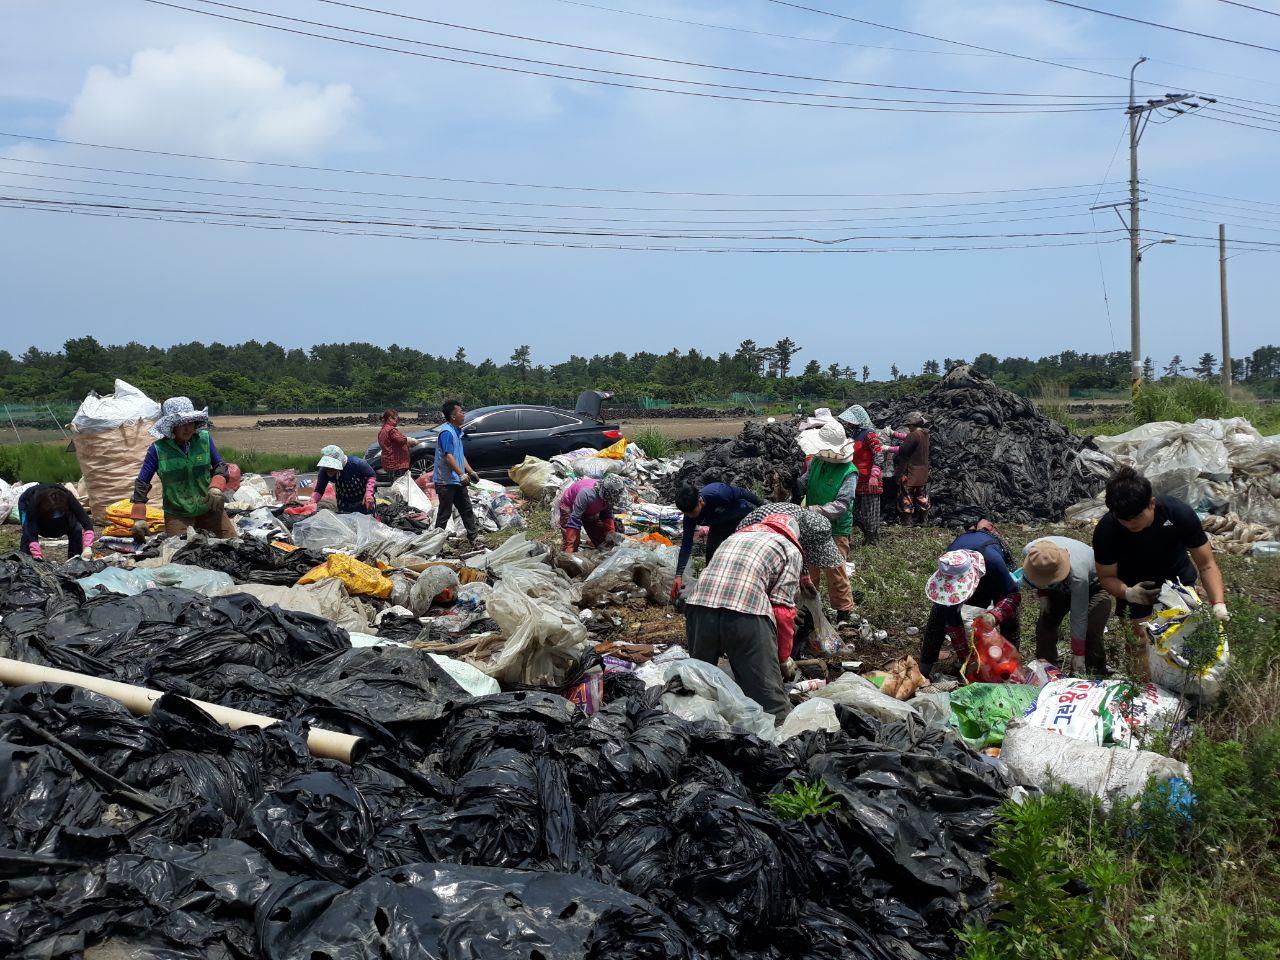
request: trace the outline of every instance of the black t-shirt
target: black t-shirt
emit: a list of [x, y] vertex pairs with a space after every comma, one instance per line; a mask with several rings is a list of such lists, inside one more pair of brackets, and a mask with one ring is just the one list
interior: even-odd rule
[[1123, 527], [1110, 511], [1096, 525], [1091, 541], [1098, 566], [1117, 564], [1120, 579], [1129, 584], [1145, 580], [1163, 583], [1191, 564], [1187, 551], [1205, 544], [1208, 538], [1197, 515], [1185, 502], [1172, 497], [1158, 495], [1155, 499], [1155, 514], [1152, 524], [1142, 532], [1134, 533]]

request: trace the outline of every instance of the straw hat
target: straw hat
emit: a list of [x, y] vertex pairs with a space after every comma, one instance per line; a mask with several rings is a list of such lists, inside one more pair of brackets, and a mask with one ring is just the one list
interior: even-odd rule
[[1040, 588], [1047, 587], [1065, 580], [1069, 575], [1071, 566], [1070, 555], [1067, 549], [1046, 539], [1041, 539], [1030, 544], [1026, 551], [1023, 568], [1023, 577], [1030, 585]]
[[938, 568], [926, 583], [926, 595], [932, 602], [947, 606], [959, 606], [973, 595], [981, 578], [986, 572], [985, 560], [980, 553], [970, 550], [954, 550], [943, 554], [939, 559]]

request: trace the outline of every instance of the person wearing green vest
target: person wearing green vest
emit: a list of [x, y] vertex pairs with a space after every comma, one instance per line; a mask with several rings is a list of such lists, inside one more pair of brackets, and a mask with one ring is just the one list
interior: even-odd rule
[[224, 511], [224, 496], [239, 487], [240, 468], [222, 460], [208, 430], [208, 410], [197, 411], [189, 397], [176, 397], [165, 400], [161, 407], [161, 416], [150, 431], [157, 439], [148, 449], [134, 487], [131, 512], [135, 542], [145, 540], [147, 532], [146, 508], [153, 478], [158, 476], [162, 485], [162, 501], [166, 536], [183, 536], [191, 527], [220, 538], [235, 538], [239, 534]]
[[[847, 560], [854, 519], [852, 508], [856, 497], [858, 471], [853, 462], [855, 442], [847, 437], [840, 423], [832, 421], [815, 430], [805, 431], [799, 441], [802, 451], [813, 456], [808, 469], [800, 481], [800, 490], [805, 496], [807, 506], [830, 521], [832, 538], [843, 560]], [[837, 614], [837, 626], [852, 624], [854, 601], [845, 566], [842, 562], [834, 567], [824, 567], [830, 601]], [[818, 567], [808, 569], [808, 576], [816, 583], [818, 579]]]

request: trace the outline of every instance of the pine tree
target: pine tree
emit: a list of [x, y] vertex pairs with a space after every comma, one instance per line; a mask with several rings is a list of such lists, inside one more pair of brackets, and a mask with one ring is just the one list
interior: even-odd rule
[[928, 375], [938, 375], [940, 372], [940, 366], [938, 361], [934, 360], [926, 360], [922, 369], [923, 374]]
[[1163, 377], [1168, 378], [1175, 378], [1181, 376], [1182, 370], [1182, 363], [1180, 355], [1174, 355], [1168, 365], [1164, 368]]
[[1155, 369], [1152, 359], [1148, 356], [1143, 360], [1142, 367], [1142, 379], [1147, 382], [1155, 380]]
[[798, 345], [789, 336], [778, 341], [773, 347], [777, 358], [776, 363], [779, 377], [785, 378], [789, 376], [792, 360], [795, 354], [799, 352], [802, 348]]
[[527, 345], [521, 345], [511, 354], [510, 363], [519, 371], [522, 380], [526, 380], [531, 366], [531, 348]]
[[862, 382], [865, 383], [870, 379], [870, 373], [869, 366], [864, 364], [862, 367]]
[[820, 363], [816, 359], [812, 359], [806, 365], [803, 372], [803, 376], [816, 378], [821, 376], [822, 372]]
[[1197, 365], [1193, 368], [1193, 372], [1202, 380], [1208, 381], [1215, 377], [1216, 358], [1212, 353], [1206, 352], [1201, 357]]
[[893, 364], [891, 367], [891, 378], [895, 381], [900, 379], [901, 375], [900, 371], [897, 365]]

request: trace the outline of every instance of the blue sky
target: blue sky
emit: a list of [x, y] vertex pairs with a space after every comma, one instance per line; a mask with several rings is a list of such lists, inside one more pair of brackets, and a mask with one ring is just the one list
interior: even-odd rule
[[[50, 348], [87, 333], [107, 342], [272, 339], [287, 346], [360, 339], [503, 360], [522, 342], [544, 363], [576, 354], [696, 347], [712, 353], [790, 335], [804, 347], [800, 359], [916, 371], [927, 358], [1128, 349], [1128, 250], [1115, 239], [1113, 213], [1085, 214], [1099, 188], [1104, 203], [1127, 172], [1121, 110], [973, 116], [829, 109], [689, 97], [502, 72], [297, 36], [131, 0], [0, 0], [0, 130], [39, 137], [318, 167], [532, 184], [751, 195], [719, 198], [486, 186], [158, 157], [0, 137], [0, 194], [104, 203], [101, 193], [202, 210], [238, 191], [241, 205], [315, 211], [325, 198], [372, 205], [458, 210], [462, 223], [613, 224], [635, 219], [786, 220], [784, 235], [826, 236], [819, 221], [894, 238], [862, 246], [923, 246], [900, 235], [1058, 233], [986, 244], [1074, 244], [1027, 249], [893, 253], [711, 253], [545, 247], [275, 231], [0, 208], [0, 349]], [[467, 0], [365, 0], [364, 5], [509, 33], [652, 56], [847, 81], [1086, 98], [1125, 96], [1125, 82], [905, 35], [759, 0]], [[1141, 175], [1152, 183], [1143, 226], [1185, 236], [1144, 258], [1144, 350], [1159, 361], [1219, 351], [1217, 250], [1203, 241], [1225, 220], [1230, 236], [1280, 243], [1277, 132], [1180, 116], [1144, 134]], [[1280, 54], [1189, 37], [1032, 0], [811, 1], [812, 6], [986, 47], [1119, 76], [1142, 54], [1145, 96], [1181, 90], [1236, 99], [1228, 114], [1280, 129]], [[597, 54], [380, 16], [313, 0], [243, 0], [241, 5], [410, 39], [676, 79], [853, 95], [928, 99], [939, 95], [772, 78]], [[1209, 0], [1099, 0], [1088, 5], [1280, 49], [1280, 19]], [[1234, 355], [1276, 340], [1277, 255], [1259, 248], [1229, 261]], [[741, 241], [626, 240], [626, 244], [742, 246]], [[766, 245], [815, 249], [808, 241], [771, 241]], [[789, 199], [765, 194], [846, 194]], [[1026, 191], [957, 196], [956, 191]]]

